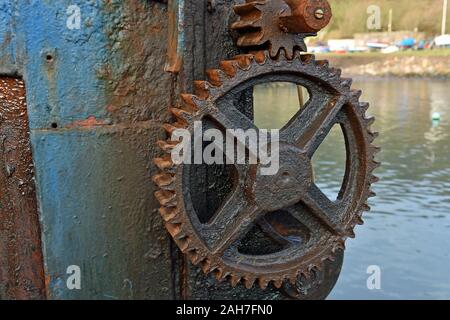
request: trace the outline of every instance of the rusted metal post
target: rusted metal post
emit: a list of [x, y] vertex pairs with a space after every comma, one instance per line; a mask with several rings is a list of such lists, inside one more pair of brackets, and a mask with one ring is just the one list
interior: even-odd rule
[[40, 228], [38, 219], [33, 166], [29, 133], [28, 116], [25, 95], [25, 86], [22, 80], [9, 77], [0, 77], [0, 84], [0, 299], [45, 299], [44, 272], [40, 238]]

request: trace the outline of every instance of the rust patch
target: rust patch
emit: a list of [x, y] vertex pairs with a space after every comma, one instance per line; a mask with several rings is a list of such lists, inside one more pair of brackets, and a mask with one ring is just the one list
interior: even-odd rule
[[72, 123], [67, 125], [66, 128], [70, 129], [75, 128], [89, 128], [97, 126], [102, 126], [106, 125], [105, 121], [103, 120], [99, 120], [94, 116], [89, 116], [87, 119], [83, 120], [76, 121]]
[[0, 79], [0, 217], [0, 298], [7, 299], [45, 299], [45, 290], [43, 260], [40, 239], [40, 231], [34, 182], [33, 178], [34, 174], [29, 134], [29, 129], [25, 96], [25, 86], [23, 80], [5, 77]]
[[105, 81], [109, 115], [113, 124], [122, 123], [135, 123], [140, 121], [159, 120], [167, 117], [166, 107], [170, 94], [168, 89], [171, 82], [170, 75], [164, 73], [164, 66], [166, 55], [167, 29], [167, 6], [151, 1], [130, 0], [125, 2], [106, 2], [104, 8], [107, 19], [105, 26], [105, 32], [108, 36], [109, 43], [107, 63], [97, 70], [97, 76]]

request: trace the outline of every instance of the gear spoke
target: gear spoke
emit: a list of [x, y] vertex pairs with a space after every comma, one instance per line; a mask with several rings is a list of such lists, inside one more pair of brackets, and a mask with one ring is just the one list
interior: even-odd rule
[[281, 132], [281, 139], [297, 145], [301, 148], [305, 150], [310, 159], [313, 155], [330, 131], [335, 123], [337, 115], [344, 105], [346, 100], [346, 96], [332, 96], [321, 103], [321, 107], [317, 108], [317, 104], [316, 101], [310, 101], [305, 106], [291, 121]]
[[216, 215], [208, 226], [209, 239], [211, 250], [215, 253], [222, 253], [236, 241], [242, 238], [251, 229], [254, 224], [255, 220], [259, 218], [259, 213], [261, 212], [256, 205], [242, 205], [242, 194], [238, 191], [219, 209]]
[[343, 236], [343, 230], [341, 230], [339, 226], [341, 221], [340, 212], [341, 214], [341, 208], [338, 203], [330, 201], [326, 195], [314, 184], [312, 184], [307, 192], [303, 197], [302, 201], [312, 212], [312, 213], [331, 229], [338, 234]]
[[241, 129], [245, 131], [251, 129], [258, 131], [258, 129], [252, 120], [251, 120], [239, 111], [234, 105], [233, 101], [222, 102], [220, 109], [217, 106], [210, 109], [208, 113], [211, 117], [217, 121], [224, 127], [232, 130]]

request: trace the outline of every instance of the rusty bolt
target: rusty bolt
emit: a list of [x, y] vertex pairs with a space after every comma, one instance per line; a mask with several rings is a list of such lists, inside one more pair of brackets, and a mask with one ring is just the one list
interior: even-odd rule
[[324, 18], [325, 14], [325, 12], [323, 8], [320, 8], [316, 9], [315, 13], [315, 17], [318, 19], [322, 20]]
[[279, 19], [281, 29], [289, 33], [315, 33], [327, 26], [332, 16], [331, 8], [327, 0], [283, 0], [290, 7], [290, 14], [280, 16]]

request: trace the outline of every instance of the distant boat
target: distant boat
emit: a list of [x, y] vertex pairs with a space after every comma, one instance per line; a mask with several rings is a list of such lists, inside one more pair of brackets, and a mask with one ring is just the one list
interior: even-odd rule
[[385, 54], [389, 54], [394, 53], [400, 51], [400, 48], [397, 46], [391, 46], [387, 47], [381, 50], [382, 53]]
[[369, 48], [372, 49], [384, 49], [388, 47], [389, 47], [389, 45], [385, 43], [373, 42], [369, 42], [365, 45]]
[[439, 47], [450, 47], [450, 35], [443, 35], [436, 37], [434, 40], [434, 44]]

